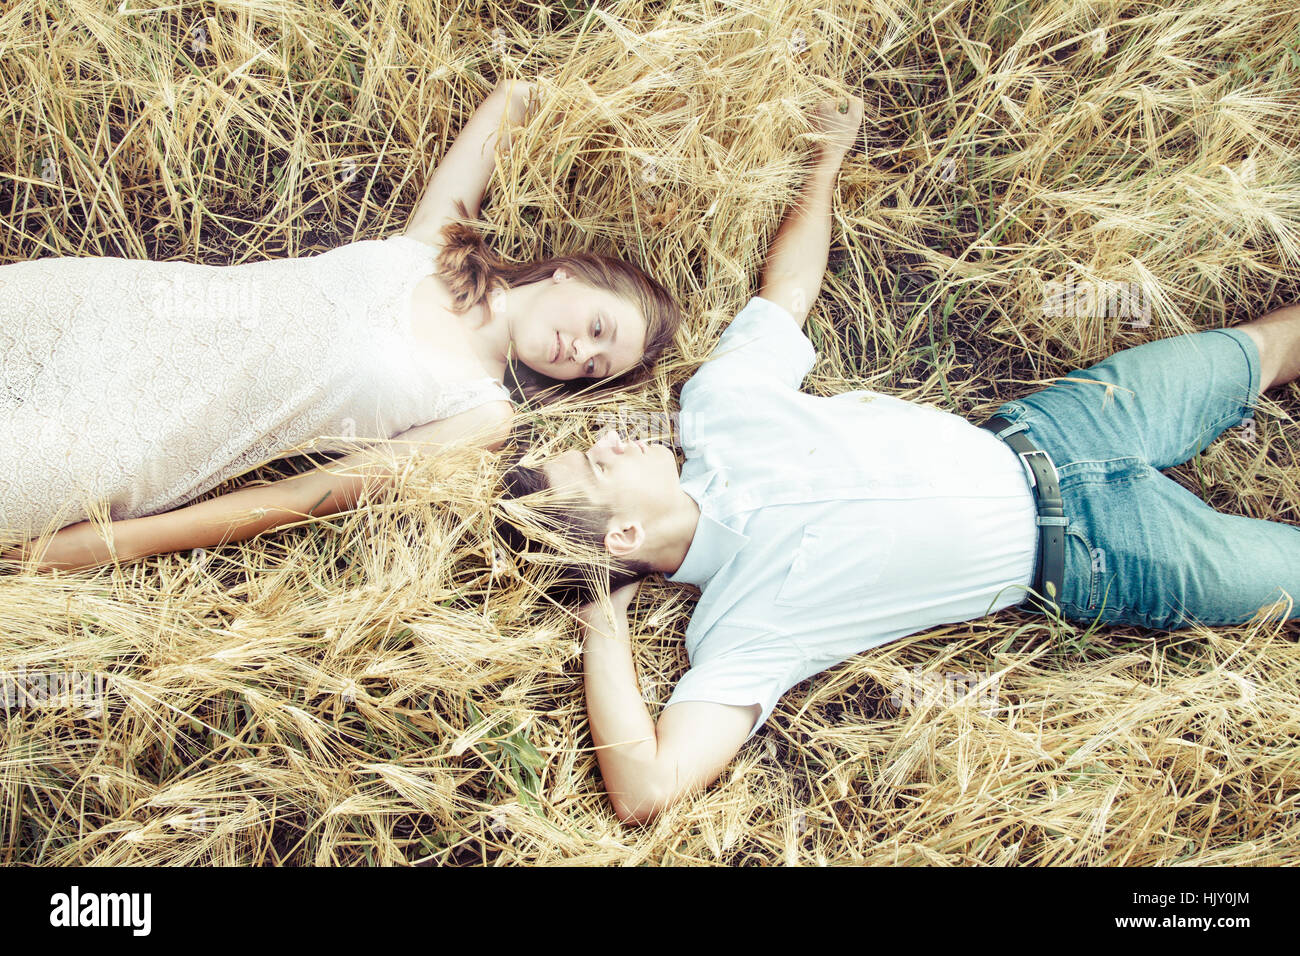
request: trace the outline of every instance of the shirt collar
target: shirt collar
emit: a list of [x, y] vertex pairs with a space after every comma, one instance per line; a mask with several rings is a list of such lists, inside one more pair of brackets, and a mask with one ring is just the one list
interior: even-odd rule
[[710, 515], [706, 491], [717, 471], [712, 471], [696, 480], [683, 482], [682, 489], [696, 501], [700, 512], [695, 531], [686, 555], [677, 571], [667, 576], [667, 580], [677, 583], [687, 583], [702, 588], [713, 575], [736, 554], [748, 540], [747, 536], [731, 529]]

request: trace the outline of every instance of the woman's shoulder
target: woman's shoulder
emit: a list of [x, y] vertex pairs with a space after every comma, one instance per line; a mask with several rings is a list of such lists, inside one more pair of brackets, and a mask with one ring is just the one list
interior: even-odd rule
[[467, 434], [493, 435], [494, 439], [506, 437], [513, 423], [516, 407], [507, 394], [500, 394], [491, 387], [501, 385], [489, 378], [478, 382], [457, 383], [462, 387], [442, 396], [440, 407], [432, 410], [428, 421], [401, 434], [403, 438], [446, 439], [448, 428]]

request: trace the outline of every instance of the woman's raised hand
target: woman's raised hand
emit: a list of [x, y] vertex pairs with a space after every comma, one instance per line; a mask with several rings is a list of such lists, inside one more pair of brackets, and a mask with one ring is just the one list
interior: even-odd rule
[[534, 82], [518, 78], [507, 78], [499, 81], [496, 88], [514, 100], [525, 105], [535, 93], [538, 85]]
[[509, 101], [511, 116], [525, 117], [533, 111], [542, 98], [548, 81], [544, 78], [533, 80], [527, 80], [520, 78], [507, 78], [499, 81], [493, 92], [498, 92]]
[[537, 82], [514, 78], [499, 80], [492, 93], [504, 99], [506, 104], [507, 130], [506, 134], [498, 139], [498, 148], [502, 153], [509, 154], [512, 144], [514, 128], [526, 124], [528, 118], [540, 100], [540, 90]]

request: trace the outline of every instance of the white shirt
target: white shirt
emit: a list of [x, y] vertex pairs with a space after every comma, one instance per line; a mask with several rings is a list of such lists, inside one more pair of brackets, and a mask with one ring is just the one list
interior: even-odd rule
[[750, 736], [766, 721], [780, 696], [790, 687], [869, 648], [937, 625], [976, 618], [1022, 601], [1031, 582], [1038, 539], [1035, 498], [1019, 457], [993, 434], [954, 414], [864, 389], [824, 398], [798, 391], [817, 356], [790, 312], [756, 295], [734, 319], [705, 363], [681, 391], [682, 487], [700, 506], [699, 522], [683, 563], [668, 579], [696, 585], [703, 591], [684, 638], [691, 666], [666, 702], [703, 701], [762, 707]]

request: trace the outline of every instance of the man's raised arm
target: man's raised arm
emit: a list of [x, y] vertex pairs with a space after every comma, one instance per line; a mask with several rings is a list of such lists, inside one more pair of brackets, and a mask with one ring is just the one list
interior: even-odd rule
[[838, 101], [828, 100], [818, 105], [812, 118], [814, 131], [824, 135], [816, 148], [816, 159], [797, 201], [788, 210], [769, 251], [762, 275], [759, 296], [783, 307], [793, 315], [801, 328], [819, 291], [828, 260], [831, 225], [831, 205], [834, 180], [843, 159], [856, 140], [863, 115], [863, 100], [851, 96]]

